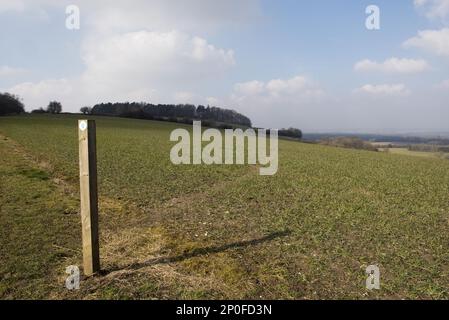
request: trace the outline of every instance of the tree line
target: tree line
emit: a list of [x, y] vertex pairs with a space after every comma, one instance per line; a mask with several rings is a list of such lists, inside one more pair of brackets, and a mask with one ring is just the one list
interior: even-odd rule
[[[0, 93], [0, 115], [19, 114], [26, 113], [24, 105], [18, 96], [13, 94], [7, 93]], [[31, 113], [46, 113], [57, 114], [62, 112], [62, 104], [57, 101], [50, 101], [46, 108], [42, 108], [36, 109], [31, 111]]]
[[[252, 127], [251, 119], [233, 110], [218, 108], [220, 107], [188, 104], [157, 104], [129, 102], [123, 103], [103, 103], [97, 104], [92, 107], [85, 106], [79, 109], [81, 113], [87, 115], [113, 116], [176, 122], [190, 124], [195, 120], [201, 120], [203, 125], [222, 129], [238, 127]], [[0, 115], [16, 114], [25, 113], [24, 106], [19, 97], [15, 95], [7, 93], [0, 93]], [[45, 109], [41, 108], [32, 110], [31, 113], [38, 114], [45, 113], [54, 114], [58, 114], [62, 112], [62, 104], [57, 101], [51, 101]], [[281, 136], [297, 139], [302, 139], [302, 131], [296, 128], [278, 129], [279, 136]]]
[[289, 127], [291, 128], [282, 129], [278, 130], [278, 135], [295, 139], [301, 139], [302, 137], [302, 132], [300, 129]]
[[[242, 126], [251, 127], [251, 122], [249, 118], [233, 110], [224, 109], [214, 106], [210, 107], [201, 105], [197, 106], [190, 104], [153, 104], [141, 102], [141, 103], [132, 102], [132, 103], [127, 102], [125, 103], [103, 103], [94, 105], [89, 114], [96, 115], [102, 115], [126, 117], [142, 119], [159, 120], [188, 123], [194, 120], [199, 120], [212, 122]], [[82, 112], [88, 111], [83, 108]]]

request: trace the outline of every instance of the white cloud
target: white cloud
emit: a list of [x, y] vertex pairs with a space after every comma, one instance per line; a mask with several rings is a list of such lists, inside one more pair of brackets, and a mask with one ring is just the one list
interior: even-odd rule
[[220, 100], [214, 97], [205, 97], [190, 91], [179, 91], [179, 92], [174, 93], [173, 98], [170, 102], [182, 104], [206, 105], [215, 106], [223, 106]]
[[68, 5], [76, 5], [80, 7], [82, 18], [82, 28], [89, 28], [91, 32], [109, 34], [120, 32], [128, 32], [140, 30], [148, 30], [169, 31], [174, 29], [190, 33], [204, 33], [223, 28], [245, 25], [249, 22], [261, 17], [260, 0], [233, 0], [221, 1], [199, 0], [169, 0], [119, 0], [115, 1], [105, 0], [21, 0], [0, 0], [0, 10], [10, 10], [31, 11], [52, 9], [63, 10]]
[[299, 95], [303, 97], [307, 96], [310, 97], [319, 97], [323, 94], [322, 90], [316, 87], [310, 80], [303, 76], [297, 76], [289, 79], [274, 79], [265, 83], [257, 80], [241, 83], [237, 83], [234, 87], [234, 93], [239, 96], [255, 96], [276, 97], [282, 96], [286, 98]]
[[425, 71], [429, 69], [429, 65], [426, 60], [419, 59], [417, 60], [413, 59], [397, 58], [393, 57], [393, 58], [388, 59], [381, 63], [373, 61], [367, 59], [357, 62], [354, 66], [354, 71], [365, 72], [382, 72], [392, 74], [404, 74], [419, 73]]
[[117, 1], [112, 2], [107, 0], [93, 1], [86, 1], [82, 1], [82, 5], [91, 7], [96, 12], [88, 17], [88, 23], [92, 25], [96, 30], [110, 32], [118, 29], [131, 31], [132, 30], [146, 29], [167, 31], [173, 28], [187, 32], [203, 32], [213, 30], [222, 26], [227, 27], [233, 25], [242, 25], [260, 16], [260, 9], [259, 0], [250, 0], [244, 1], [236, 0], [220, 1], [198, 0], [173, 0], [169, 1], [163, 0], [139, 0]]
[[383, 84], [377, 85], [367, 84], [363, 86], [362, 87], [355, 90], [356, 93], [363, 93], [375, 96], [403, 96], [408, 95], [411, 93], [409, 89], [403, 84]]
[[6, 91], [19, 95], [23, 100], [29, 110], [42, 107], [44, 108], [48, 105], [49, 101], [55, 100], [62, 101], [65, 103], [70, 103], [75, 98], [73, 85], [69, 80], [62, 78], [64, 79], [58, 79], [46, 80], [35, 83], [27, 82], [16, 85]]
[[429, 1], [427, 0], [414, 0], [414, 4], [416, 7], [420, 7], [424, 5]]
[[296, 76], [289, 79], [273, 79], [266, 82], [256, 80], [235, 84], [233, 92], [227, 105], [234, 106], [238, 110], [249, 116], [252, 120], [254, 125], [259, 126], [274, 127], [289, 126], [300, 126], [300, 121], [295, 117], [303, 112], [318, 119], [323, 109], [315, 107], [326, 98], [324, 91], [316, 84], [308, 78], [303, 76]]
[[196, 95], [194, 93], [186, 91], [182, 91], [180, 92], [176, 92], [174, 95], [174, 102], [177, 103], [195, 103], [194, 101], [197, 99]]
[[437, 55], [442, 56], [449, 57], [449, 28], [445, 28], [438, 30], [431, 30], [419, 31], [417, 36], [409, 39], [405, 41], [403, 45], [407, 48], [414, 47], [419, 48]]
[[201, 86], [225, 72], [235, 64], [234, 54], [232, 50], [219, 49], [210, 44], [204, 39], [175, 31], [167, 32], [161, 32], [139, 31], [100, 38], [86, 43], [83, 48], [83, 58], [86, 68], [80, 77], [70, 79], [56, 80], [49, 79], [36, 83], [22, 83], [8, 90], [23, 96], [25, 104], [40, 105], [50, 99], [61, 99], [66, 110], [77, 111], [81, 105], [107, 101], [140, 101], [163, 102], [188, 102], [203, 103], [208, 100], [186, 90], [191, 86]]
[[163, 77], [182, 76], [190, 78], [198, 73], [212, 75], [235, 64], [234, 54], [232, 50], [219, 49], [210, 44], [204, 39], [197, 37], [191, 37], [186, 34], [175, 31], [167, 32], [140, 31], [116, 35], [99, 39], [84, 46], [83, 58], [86, 64], [88, 73], [98, 73], [102, 77], [117, 76], [131, 74], [135, 76], [149, 76], [155, 78], [157, 73], [158, 78]]
[[214, 97], [208, 97], [205, 99], [207, 104], [213, 106], [223, 106], [222, 102], [218, 98]]
[[0, 3], [0, 13], [10, 11], [22, 11], [25, 9], [25, 5], [23, 1], [19, 0], [2, 0]]
[[21, 75], [27, 72], [27, 70], [22, 68], [16, 68], [8, 66], [0, 66], [0, 77], [10, 77], [14, 76]]
[[265, 89], [265, 83], [255, 80], [253, 81], [246, 82], [244, 83], [240, 83], [236, 84], [234, 88], [236, 93], [246, 96], [251, 95], [255, 95], [263, 93]]
[[[78, 76], [65, 79], [65, 84], [71, 93], [66, 95], [67, 102], [62, 101], [66, 110], [77, 111], [81, 105], [105, 101], [130, 100], [158, 102], [168, 102], [179, 101], [183, 96], [198, 103], [205, 103], [215, 100], [207, 98], [207, 91], [215, 81], [226, 74], [236, 64], [233, 50], [219, 48], [207, 41], [207, 35], [219, 29], [239, 27], [259, 18], [261, 14], [259, 0], [233, 0], [216, 2], [207, 0], [175, 0], [171, 1], [159, 0], [124, 0], [111, 2], [106, 0], [91, 1], [85, 0], [57, 0], [5, 1], [1, 0], [0, 8], [11, 10], [14, 8], [33, 13], [44, 10], [59, 10], [64, 14], [64, 7], [69, 4], [79, 5], [81, 12], [81, 60], [86, 67]], [[55, 88], [54, 96], [58, 96], [60, 88], [54, 84], [60, 81], [44, 76], [42, 81], [34, 83], [23, 83], [9, 89], [18, 89], [23, 95], [26, 104], [33, 106], [47, 99], [48, 95], [42, 92], [42, 99], [35, 89], [45, 87], [45, 92]], [[12, 73], [4, 68], [3, 73]]]
[[[232, 50], [217, 48], [209, 43], [204, 39], [175, 31], [167, 32], [161, 32], [140, 31], [105, 37], [84, 45], [84, 60], [87, 68], [82, 77], [83, 82], [89, 90], [93, 91], [97, 94], [111, 94], [112, 96], [134, 90], [148, 88], [163, 94], [165, 90], [170, 92], [185, 91], [185, 87], [192, 83], [199, 83], [210, 80], [226, 71], [235, 64], [234, 54]], [[151, 98], [145, 95], [140, 98], [145, 99]]]
[[446, 18], [449, 14], [449, 0], [414, 0], [414, 4], [416, 8], [421, 9], [423, 10], [425, 14], [429, 19], [433, 19], [437, 18], [442, 19]]
[[441, 83], [437, 85], [437, 88], [447, 90], [449, 89], [449, 79], [447, 79], [441, 82]]
[[283, 95], [294, 95], [299, 93], [303, 94], [304, 93], [311, 93], [311, 82], [306, 78], [302, 76], [297, 76], [290, 79], [285, 80], [279, 79], [275, 79], [270, 81], [266, 84], [266, 88], [270, 94], [274, 96]]

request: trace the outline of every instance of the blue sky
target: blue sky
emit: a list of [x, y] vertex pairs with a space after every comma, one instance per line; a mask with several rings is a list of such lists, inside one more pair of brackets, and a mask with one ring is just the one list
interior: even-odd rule
[[[338, 131], [391, 132], [449, 131], [449, 62], [449, 0], [399, 0], [395, 1], [317, 0], [313, 1], [275, 0], [219, 1], [197, 0], [184, 1], [140, 0], [117, 1], [53, 0], [2, 0], [0, 6], [0, 90], [18, 94], [23, 100], [28, 110], [46, 106], [49, 100], [60, 100], [65, 110], [77, 111], [81, 106], [110, 101], [145, 101], [157, 103], [182, 103], [209, 104], [235, 109], [249, 116], [255, 125], [269, 127], [295, 126], [309, 132]], [[65, 23], [67, 17], [65, 10], [70, 3], [80, 8], [80, 30], [67, 30]], [[376, 4], [380, 10], [380, 30], [367, 30], [365, 7]]]

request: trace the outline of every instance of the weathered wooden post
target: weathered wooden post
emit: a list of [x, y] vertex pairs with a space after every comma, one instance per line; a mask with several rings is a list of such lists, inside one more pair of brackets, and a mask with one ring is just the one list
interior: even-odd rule
[[84, 274], [88, 276], [92, 275], [100, 270], [99, 247], [98, 222], [98, 207], [97, 184], [96, 134], [95, 120], [78, 120], [79, 136], [79, 156], [80, 178], [80, 191], [81, 209], [82, 231], [83, 255]]

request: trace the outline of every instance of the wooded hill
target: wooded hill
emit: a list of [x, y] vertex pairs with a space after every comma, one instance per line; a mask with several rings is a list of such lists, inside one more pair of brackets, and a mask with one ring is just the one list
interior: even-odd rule
[[224, 109], [217, 107], [203, 106], [201, 105], [197, 106], [189, 104], [157, 104], [157, 105], [146, 103], [103, 103], [93, 106], [91, 113], [93, 115], [102, 115], [126, 117], [142, 119], [159, 120], [164, 120], [180, 122], [196, 120], [211, 121], [235, 125], [251, 127], [251, 120], [247, 117], [233, 110]]

